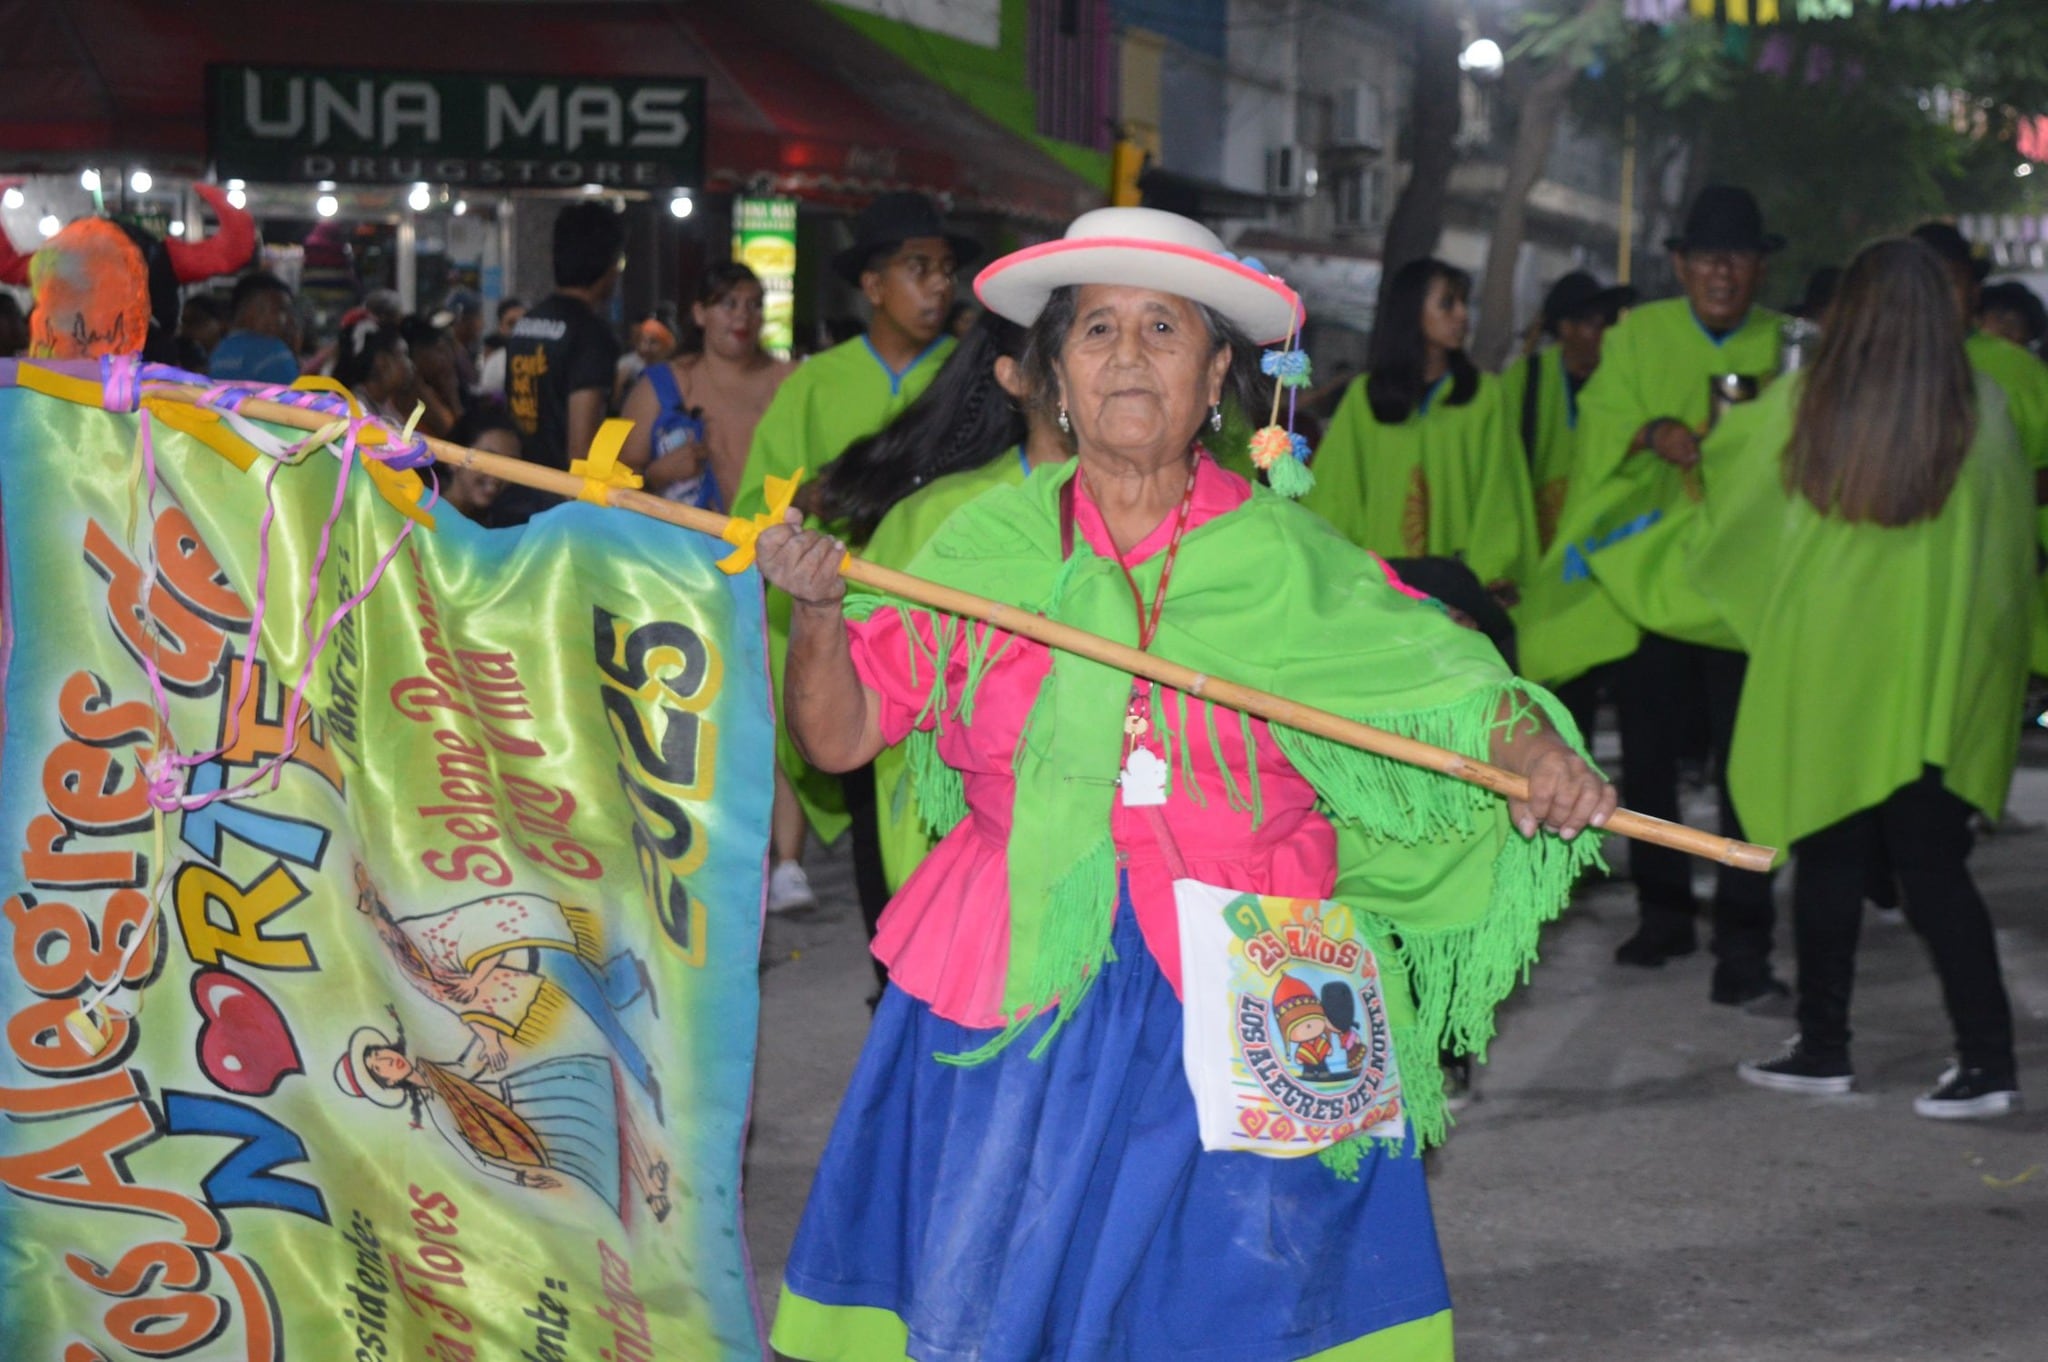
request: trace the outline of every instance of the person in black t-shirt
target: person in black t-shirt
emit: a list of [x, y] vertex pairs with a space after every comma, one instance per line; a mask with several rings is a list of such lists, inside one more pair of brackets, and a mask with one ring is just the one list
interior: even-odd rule
[[[603, 203], [581, 202], [563, 207], [554, 223], [552, 248], [555, 292], [524, 314], [507, 337], [505, 393], [510, 416], [522, 436], [523, 458], [561, 471], [585, 454], [605, 414], [620, 349], [611, 328], [595, 311], [610, 299], [622, 270], [623, 227], [617, 214]], [[562, 499], [549, 494], [508, 484], [491, 513], [497, 524], [519, 524]]]

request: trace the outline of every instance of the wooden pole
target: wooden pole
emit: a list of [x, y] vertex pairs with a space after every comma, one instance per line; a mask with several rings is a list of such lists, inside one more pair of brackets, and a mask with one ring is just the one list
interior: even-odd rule
[[[840, 569], [849, 581], [963, 617], [970, 618], [1243, 712], [1480, 786], [1512, 800], [1527, 797], [1528, 781], [1499, 767], [1223, 679], [1004, 604], [848, 556]], [[1610, 818], [1605, 830], [1743, 869], [1767, 871], [1775, 858], [1775, 851], [1619, 808]], [[477, 470], [510, 482], [574, 499], [585, 489], [583, 477], [429, 438], [425, 443], [438, 462]], [[609, 488], [607, 504], [721, 538], [729, 517], [635, 490]], [[327, 428], [334, 418], [308, 409], [252, 397], [243, 399], [236, 410], [254, 419], [308, 431]], [[201, 405], [204, 389], [170, 385], [149, 387], [146, 395]]]

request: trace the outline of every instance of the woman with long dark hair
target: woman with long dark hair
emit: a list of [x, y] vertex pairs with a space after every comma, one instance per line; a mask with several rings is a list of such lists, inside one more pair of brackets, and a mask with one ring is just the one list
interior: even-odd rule
[[[1025, 329], [991, 312], [982, 313], [930, 387], [903, 414], [877, 434], [854, 444], [825, 472], [821, 509], [826, 520], [846, 522], [855, 537], [868, 540], [861, 556], [884, 566], [903, 569], [953, 512], [994, 488], [1020, 484], [1036, 467], [1064, 462], [1072, 452], [1050, 405], [1036, 398], [1023, 369]], [[886, 748], [873, 762], [881, 870], [890, 894], [898, 890], [936, 842], [917, 800], [904, 745]]]
[[868, 544], [866, 556], [873, 557], [873, 538], [893, 507], [939, 479], [988, 466], [998, 453], [1016, 451], [1029, 435], [1018, 364], [1023, 348], [1024, 329], [991, 313], [984, 313], [961, 339], [960, 345], [930, 386], [905, 411], [883, 429], [850, 445], [821, 475], [817, 511], [826, 522], [845, 525], [850, 541]]
[[1461, 559], [1494, 594], [1508, 601], [1535, 554], [1536, 536], [1528, 474], [1501, 411], [1493, 377], [1480, 373], [1463, 349], [1469, 328], [1470, 275], [1439, 260], [1426, 258], [1402, 267], [1393, 278], [1369, 349], [1368, 370], [1346, 393], [1312, 462], [1316, 487], [1302, 499], [1358, 545], [1388, 558], [1453, 557]]
[[2017, 755], [2035, 557], [2031, 481], [1999, 388], [1970, 372], [1961, 322], [1938, 258], [1918, 242], [1892, 239], [1866, 249], [1847, 270], [1810, 368], [1770, 389], [1743, 422], [1727, 422], [1704, 446], [1705, 512], [1693, 572], [1750, 655], [1729, 758], [1728, 784], [1746, 830], [1793, 853], [1799, 1037], [1780, 1056], [1739, 1066], [1746, 1081], [1777, 1090], [1830, 1094], [1851, 1089], [1849, 1010], [1865, 872], [1875, 853], [1886, 852], [1903, 887], [1907, 919], [1929, 948], [1955, 1032], [1956, 1062], [1914, 1106], [1928, 1118], [1988, 1117], [2018, 1105], [2011, 1016], [1989, 914], [1967, 868], [1973, 810], [1995, 818], [2003, 807]]

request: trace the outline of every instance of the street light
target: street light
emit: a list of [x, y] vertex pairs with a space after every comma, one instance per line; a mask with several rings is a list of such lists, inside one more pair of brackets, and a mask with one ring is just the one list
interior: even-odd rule
[[168, 223], [167, 229], [169, 234], [174, 237], [181, 237], [185, 235], [187, 225], [181, 220], [173, 220]]
[[451, 206], [451, 213], [458, 217], [466, 215], [468, 208], [466, 200], [457, 198]]
[[669, 210], [676, 219], [687, 219], [694, 210], [694, 202], [692, 196], [686, 191], [679, 191], [671, 199], [669, 203]]
[[1476, 78], [1489, 79], [1499, 75], [1504, 66], [1504, 54], [1498, 43], [1491, 38], [1479, 38], [1469, 45], [1459, 57], [1460, 69]]
[[339, 207], [337, 198], [331, 194], [322, 194], [316, 199], [315, 208], [319, 216], [323, 218], [330, 218], [336, 215]]
[[131, 173], [130, 182], [131, 191], [137, 194], [147, 194], [153, 186], [153, 177], [146, 169], [137, 169]]
[[431, 190], [425, 182], [417, 182], [412, 185], [407, 201], [409, 207], [416, 212], [426, 212], [431, 205]]

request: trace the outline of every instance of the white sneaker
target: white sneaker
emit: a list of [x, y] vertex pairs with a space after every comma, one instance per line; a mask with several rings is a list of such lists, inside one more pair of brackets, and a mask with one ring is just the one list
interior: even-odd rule
[[772, 870], [768, 882], [767, 912], [782, 913], [816, 907], [818, 899], [801, 864], [793, 859], [776, 863]]

